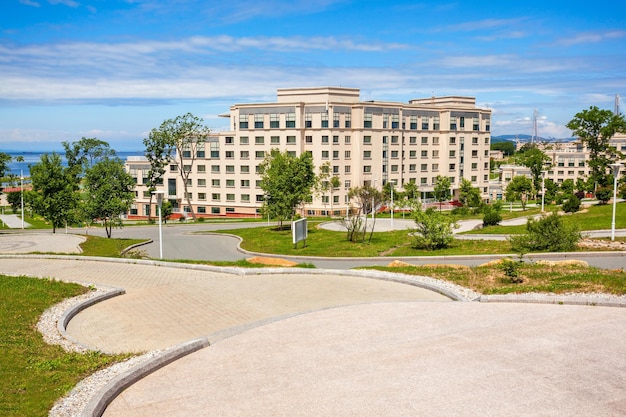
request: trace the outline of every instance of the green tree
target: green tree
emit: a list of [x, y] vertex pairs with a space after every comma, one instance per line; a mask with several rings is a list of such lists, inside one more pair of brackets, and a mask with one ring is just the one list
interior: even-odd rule
[[559, 192], [559, 184], [553, 181], [552, 179], [546, 178], [545, 181], [545, 196], [544, 198], [545, 204], [550, 204], [554, 201], [556, 200], [558, 192]]
[[[148, 138], [144, 138], [143, 142], [145, 149], [144, 154], [149, 161], [150, 167], [147, 177], [146, 185], [150, 194], [149, 206], [152, 208], [153, 194], [156, 190], [156, 186], [162, 184], [166, 166], [172, 159], [175, 152], [175, 147], [169, 145], [168, 137], [164, 132], [158, 129], [152, 129], [149, 134]], [[149, 212], [149, 221], [152, 217], [151, 209]]]
[[[188, 189], [189, 178], [192, 172], [199, 151], [204, 151], [206, 142], [210, 133], [209, 128], [203, 125], [203, 119], [189, 113], [172, 119], [165, 120], [156, 131], [152, 130], [149, 140], [155, 140], [154, 147], [151, 151], [156, 161], [163, 161], [156, 152], [162, 152], [163, 158], [167, 155], [173, 155], [172, 160], [176, 162], [178, 173], [182, 180], [184, 189], [184, 199], [186, 199], [188, 207], [194, 221], [196, 220], [196, 216], [192, 206]], [[157, 171], [159, 162], [155, 162], [155, 166]], [[158, 172], [154, 172], [155, 177], [158, 178]], [[147, 146], [146, 154], [149, 151]]]
[[470, 180], [463, 178], [462, 177], [461, 182], [459, 189], [459, 201], [463, 206], [468, 207], [475, 208], [480, 206], [481, 202], [481, 194], [479, 188], [473, 186]]
[[510, 156], [514, 154], [515, 152], [515, 145], [513, 142], [509, 141], [502, 141], [500, 142], [496, 142], [491, 144], [490, 147], [491, 150], [501, 150], [505, 156]]
[[3, 178], [8, 170], [9, 170], [8, 164], [10, 163], [12, 159], [10, 155], [2, 152], [0, 152], [0, 178]]
[[79, 141], [73, 142], [62, 141], [65, 152], [65, 157], [70, 168], [80, 169], [80, 173], [77, 173], [77, 176], [83, 173], [88, 169], [101, 160], [115, 156], [115, 152], [108, 143], [96, 138], [88, 138], [82, 137]]
[[74, 221], [78, 204], [79, 196], [77, 192], [78, 186], [72, 169], [68, 167], [63, 168], [61, 157], [55, 153], [42, 155], [40, 162], [30, 167], [32, 186], [33, 184], [33, 199], [32, 203], [34, 211], [50, 221], [55, 234], [57, 227], [61, 227], [68, 222]]
[[533, 187], [532, 182], [528, 177], [524, 176], [515, 176], [507, 185], [505, 192], [506, 200], [509, 201], [521, 201], [522, 209], [525, 210], [528, 196], [531, 192]]
[[451, 216], [448, 216], [431, 208], [422, 211], [421, 205], [417, 204], [415, 209], [412, 212], [412, 216], [416, 224], [416, 229], [413, 229], [411, 234], [413, 238], [412, 247], [419, 249], [423, 249], [434, 250], [448, 247], [454, 239], [453, 235], [453, 231], [456, 225]]
[[556, 212], [547, 216], [543, 216], [538, 220], [529, 219], [526, 226], [527, 232], [521, 235], [511, 236], [510, 241], [513, 251], [520, 253], [526, 253], [532, 251], [550, 251], [554, 252], [569, 251], [575, 250], [578, 242], [582, 235], [575, 225], [567, 225]]
[[502, 220], [501, 209], [502, 211], [502, 204], [499, 200], [492, 204], [486, 204], [483, 208], [483, 227], [487, 226], [498, 225]]
[[541, 189], [542, 173], [551, 161], [550, 157], [544, 153], [541, 149], [538, 148], [536, 144], [528, 144], [523, 146], [523, 151], [518, 152], [517, 160], [518, 160], [520, 164], [529, 168], [531, 172], [533, 184], [535, 192]]
[[356, 216], [349, 217], [344, 224], [348, 230], [348, 239], [354, 242], [358, 241], [365, 242], [367, 233], [368, 213], [372, 213], [372, 226], [370, 229], [369, 241], [371, 241], [375, 225], [376, 215], [375, 217], [376, 207], [380, 206], [384, 198], [382, 193], [369, 185], [361, 187], [355, 187], [350, 189], [348, 195], [349, 199], [354, 202], [357, 208], [357, 212]]
[[449, 177], [438, 175], [436, 178], [433, 193], [436, 201], [440, 203], [439, 207], [441, 212], [441, 203], [450, 199], [450, 187], [451, 185]]
[[611, 187], [605, 186], [603, 187], [599, 187], [596, 191], [595, 196], [598, 201], [599, 199], [599, 204], [607, 204], [610, 199], [612, 198], [613, 194], [613, 188]]
[[588, 110], [584, 110], [576, 114], [572, 120], [566, 125], [587, 147], [590, 153], [589, 166], [591, 170], [590, 178], [601, 187], [609, 186], [608, 165], [622, 156], [620, 152], [610, 146], [609, 140], [617, 133], [622, 133], [626, 132], [626, 121], [621, 113], [617, 115], [609, 110], [602, 110], [595, 106], [591, 106]]
[[315, 177], [312, 156], [309, 152], [304, 152], [298, 157], [291, 156], [287, 151], [282, 153], [277, 149], [272, 149], [260, 165], [261, 181], [261, 187], [267, 196], [264, 209], [270, 216], [279, 219], [279, 228], [283, 228], [283, 221], [293, 217], [296, 207], [306, 201], [310, 200], [312, 193], [312, 188], [315, 184]]
[[105, 158], [93, 165], [86, 171], [85, 180], [85, 189], [87, 196], [85, 203], [85, 211], [91, 219], [100, 219], [103, 223], [108, 238], [110, 238], [113, 226], [120, 227], [123, 225], [121, 218], [122, 214], [128, 211], [134, 199], [134, 188], [135, 184], [133, 178], [125, 171], [123, 162], [117, 158]]

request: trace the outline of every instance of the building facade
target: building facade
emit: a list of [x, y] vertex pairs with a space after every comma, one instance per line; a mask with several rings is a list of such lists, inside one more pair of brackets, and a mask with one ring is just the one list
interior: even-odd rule
[[[260, 186], [259, 164], [273, 148], [297, 156], [307, 151], [312, 153], [317, 175], [322, 166], [340, 180], [340, 186], [324, 194], [317, 195], [304, 209], [303, 215], [344, 215], [350, 204], [348, 193], [352, 187], [368, 185], [379, 188], [390, 182], [399, 190], [408, 182], [414, 182], [426, 200], [431, 195], [437, 176], [449, 176], [453, 193], [457, 194], [462, 177], [478, 187], [486, 200], [489, 195], [489, 164], [491, 109], [477, 108], [473, 97], [436, 97], [412, 100], [407, 103], [375, 101], [361, 101], [359, 89], [334, 87], [278, 89], [276, 102], [232, 105], [228, 114], [230, 130], [210, 137], [204, 145], [199, 147], [188, 184], [191, 201], [191, 208], [183, 197], [183, 185], [176, 165], [168, 167], [163, 184], [166, 198], [173, 203], [175, 212], [185, 213], [191, 210], [202, 216], [256, 216], [266, 199]], [[149, 165], [145, 159], [135, 158], [127, 160], [126, 169], [137, 179], [136, 200], [130, 216], [146, 216], [155, 207], [149, 207], [150, 196], [145, 185]]]

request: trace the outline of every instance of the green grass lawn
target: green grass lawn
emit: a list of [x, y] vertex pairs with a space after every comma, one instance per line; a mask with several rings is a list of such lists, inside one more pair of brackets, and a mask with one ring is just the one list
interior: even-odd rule
[[56, 400], [64, 395], [80, 380], [98, 370], [125, 357], [107, 355], [92, 352], [87, 354], [67, 353], [60, 347], [46, 344], [35, 326], [44, 310], [66, 298], [78, 295], [88, 290], [84, 287], [52, 280], [23, 277], [11, 277], [0, 275], [0, 344], [0, 367], [2, 378], [0, 386], [0, 416], [16, 416], [43, 417], [48, 415], [48, 411]]
[[135, 244], [141, 243], [147, 241], [144, 239], [128, 239], [108, 238], [93, 236], [86, 236], [86, 241], [80, 244], [83, 251], [82, 255], [87, 256], [115, 257], [120, 258], [123, 250]]
[[550, 293], [604, 293], [618, 295], [626, 294], [626, 274], [625, 270], [613, 271], [592, 267], [570, 266], [547, 266], [524, 262], [519, 269], [519, 273], [524, 282], [518, 283], [512, 283], [499, 266], [487, 266], [454, 268], [445, 266], [429, 267], [422, 266], [390, 267], [377, 266], [364, 268], [415, 275], [429, 276], [452, 282], [461, 286], [472, 289], [483, 294], [501, 294], [535, 292]]

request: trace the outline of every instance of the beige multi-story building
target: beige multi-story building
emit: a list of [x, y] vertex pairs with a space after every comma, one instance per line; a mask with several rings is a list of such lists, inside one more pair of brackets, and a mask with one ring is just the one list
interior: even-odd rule
[[[163, 188], [166, 198], [173, 202], [175, 211], [184, 213], [193, 209], [195, 213], [208, 216], [256, 216], [266, 199], [260, 186], [259, 166], [267, 153], [276, 148], [298, 156], [305, 152], [312, 153], [317, 175], [321, 166], [327, 165], [331, 175], [339, 178], [341, 186], [331, 192], [317, 196], [303, 208], [305, 215], [344, 214], [349, 206], [348, 192], [353, 187], [368, 185], [380, 188], [390, 181], [399, 190], [408, 182], [416, 183], [424, 199], [429, 199], [437, 176], [449, 176], [453, 192], [457, 195], [461, 178], [467, 178], [488, 199], [491, 109], [477, 108], [473, 97], [435, 97], [411, 100], [407, 103], [376, 101], [360, 101], [359, 89], [338, 87], [278, 89], [276, 102], [232, 105], [228, 114], [230, 130], [210, 137], [197, 153], [188, 185], [192, 208], [188, 207], [183, 195], [183, 185], [176, 166], [169, 167], [164, 178]], [[149, 194], [143, 183], [150, 165], [139, 157], [127, 160], [127, 169], [137, 180], [137, 197], [130, 216], [145, 216], [149, 211]]]
[[[536, 144], [550, 159], [545, 168], [546, 173], [545, 178], [560, 184], [567, 180], [571, 180], [575, 182], [580, 178], [586, 180], [589, 176], [591, 171], [589, 166], [590, 154], [589, 149], [579, 140], [569, 142], [541, 142]], [[490, 197], [492, 200], [501, 199], [508, 183], [514, 177], [518, 175], [524, 175], [530, 178], [531, 174], [530, 169], [524, 166], [512, 164], [499, 166], [499, 177], [497, 181], [493, 181], [490, 186]], [[626, 154], [626, 134], [619, 133], [612, 137], [609, 142], [609, 145], [621, 153]], [[623, 159], [621, 162], [626, 163]]]

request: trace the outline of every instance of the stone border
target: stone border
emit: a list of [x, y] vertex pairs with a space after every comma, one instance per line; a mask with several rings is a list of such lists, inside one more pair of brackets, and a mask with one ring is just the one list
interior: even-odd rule
[[570, 305], [595, 306], [610, 307], [617, 307], [626, 308], [626, 296], [616, 296], [605, 294], [566, 294], [562, 295], [558, 294], [526, 293], [521, 294], [495, 295], [481, 295], [477, 301], [484, 303], [492, 303], [496, 302], [507, 303], [524, 303], [547, 304]]
[[81, 417], [101, 417], [107, 407], [120, 393], [133, 384], [150, 374], [183, 357], [205, 347], [209, 346], [209, 342], [207, 338], [201, 338], [180, 344], [164, 351], [153, 358], [142, 363], [124, 372], [112, 380], [94, 396], [80, 414]]

